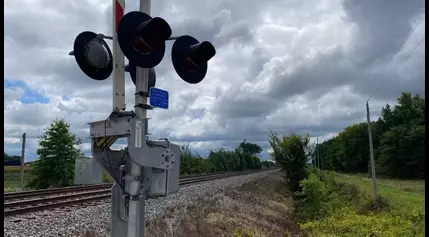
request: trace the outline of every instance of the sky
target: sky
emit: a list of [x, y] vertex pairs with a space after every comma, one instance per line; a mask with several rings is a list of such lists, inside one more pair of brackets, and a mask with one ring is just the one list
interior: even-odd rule
[[[157, 109], [149, 112], [149, 131], [154, 139], [167, 136], [172, 142], [187, 144], [196, 152], [205, 156], [210, 150], [235, 148], [243, 139], [259, 144], [263, 149], [261, 157], [267, 159], [269, 150], [268, 135], [270, 130], [282, 135], [310, 133], [313, 142], [317, 136], [321, 142], [334, 136], [348, 125], [365, 121], [365, 102], [376, 89], [380, 88], [370, 101], [371, 119], [377, 119], [383, 106], [387, 104], [394, 105], [399, 94], [405, 91], [424, 95], [425, 60], [424, 55], [424, 0], [268, 0], [264, 1], [248, 0], [158, 0], [152, 2], [151, 15], [162, 17], [170, 24], [174, 36], [191, 35], [201, 41], [211, 41], [218, 52], [209, 63], [207, 75], [200, 84], [190, 85], [181, 80], [173, 69], [170, 55], [172, 43], [168, 42], [164, 60], [155, 68], [157, 75], [157, 87], [169, 91], [169, 110]], [[85, 155], [90, 155], [89, 130], [88, 122], [107, 119], [112, 107], [112, 78], [102, 81], [91, 80], [81, 71], [73, 57], [69, 56], [75, 37], [84, 30], [112, 35], [112, 1], [90, 0], [58, 1], [38, 0], [5, 1], [4, 126], [4, 148], [6, 153], [17, 156], [21, 151], [21, 135], [26, 132], [26, 161], [37, 159], [38, 138], [55, 118], [63, 118], [71, 124], [71, 131], [84, 141], [79, 147]], [[127, 73], [126, 78], [126, 98], [127, 110], [133, 110], [134, 85]], [[126, 12], [138, 9], [138, 1], [126, 1]], [[124, 141], [118, 141], [114, 148], [124, 147]]]

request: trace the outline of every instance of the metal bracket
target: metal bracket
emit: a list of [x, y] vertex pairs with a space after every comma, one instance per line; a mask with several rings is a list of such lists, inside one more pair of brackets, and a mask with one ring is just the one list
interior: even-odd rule
[[142, 180], [142, 178], [143, 177], [139, 176], [125, 175], [127, 176], [123, 177], [124, 180], [131, 181], [133, 180], [138, 181]]
[[139, 95], [143, 97], [149, 97], [150, 96], [148, 92], [144, 92], [140, 91], [139, 92], [134, 94], [135, 95]]
[[91, 137], [94, 141], [92, 144], [93, 148], [98, 148], [107, 149], [117, 139], [121, 137], [128, 137], [128, 153], [131, 159], [136, 163], [141, 166], [163, 169], [171, 169], [175, 159], [175, 154], [169, 149], [170, 145], [169, 139], [159, 140], [148, 140], [146, 136], [147, 126], [147, 119], [138, 119], [131, 116], [126, 116], [122, 117], [113, 117], [107, 120], [103, 120], [90, 123], [90, 131]]
[[144, 109], [149, 110], [153, 110], [153, 107], [147, 104], [138, 104], [133, 107], [135, 107]]
[[91, 138], [100, 137], [112, 136], [125, 137], [129, 135], [130, 133], [130, 129], [133, 118], [130, 116], [126, 116], [128, 117], [115, 117], [105, 120], [98, 121], [90, 123], [90, 132]]

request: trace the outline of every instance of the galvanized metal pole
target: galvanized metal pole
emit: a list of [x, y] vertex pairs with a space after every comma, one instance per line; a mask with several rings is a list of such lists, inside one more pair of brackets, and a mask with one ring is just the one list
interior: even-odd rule
[[25, 154], [25, 149], [26, 137], [26, 133], [23, 133], [22, 140], [22, 148], [20, 160], [20, 190], [18, 191], [22, 191], [24, 186], [24, 172]]
[[375, 166], [374, 155], [373, 146], [372, 133], [369, 108], [368, 100], [366, 103], [366, 109], [368, 128], [369, 143], [370, 153], [370, 157], [371, 169], [373, 185], [373, 194], [374, 202], [376, 202], [377, 198], [377, 188], [376, 177]]
[[113, 48], [113, 93], [113, 111], [120, 111], [126, 109], [125, 100], [125, 76], [124, 59], [124, 55], [119, 45], [117, 34], [117, 27], [120, 20], [123, 17], [125, 8], [125, 0], [113, 0], [113, 25], [112, 23], [113, 29], [113, 44], [112, 42]]
[[[138, 179], [130, 180], [130, 197], [140, 195], [140, 198], [131, 198], [129, 201], [128, 226], [127, 237], [140, 237], [144, 236], [145, 219], [144, 214], [142, 217], [140, 211], [141, 205], [145, 205], [146, 193], [140, 194], [141, 186], [146, 187], [147, 179], [143, 179], [143, 183]], [[135, 105], [135, 110], [136, 118], [143, 121], [140, 125], [141, 134], [138, 133], [140, 139], [146, 136], [142, 136], [140, 134], [148, 135], [147, 127], [148, 129], [147, 118], [147, 109], [143, 106], [147, 105], [148, 84], [149, 78], [149, 69], [137, 67], [136, 72], [136, 82]], [[141, 177], [149, 174], [143, 174], [143, 168], [131, 160], [130, 173], [131, 177]], [[151, 0], [140, 0], [140, 5], [139, 9], [140, 11], [150, 15]]]

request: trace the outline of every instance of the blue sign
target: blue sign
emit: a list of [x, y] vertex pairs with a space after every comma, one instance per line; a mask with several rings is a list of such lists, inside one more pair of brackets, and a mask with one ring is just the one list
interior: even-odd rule
[[150, 100], [150, 104], [151, 106], [165, 109], [168, 109], [168, 98], [169, 96], [168, 91], [163, 90], [153, 87], [151, 87], [149, 92]]

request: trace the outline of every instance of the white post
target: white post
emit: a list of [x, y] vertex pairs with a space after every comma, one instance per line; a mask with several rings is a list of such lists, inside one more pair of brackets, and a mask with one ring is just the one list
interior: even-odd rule
[[[145, 208], [139, 205], [145, 205], [146, 194], [144, 194], [142, 199], [129, 199], [128, 228], [128, 232], [127, 230], [128, 237], [137, 237], [144, 236], [145, 217], [140, 215], [140, 208]], [[135, 105], [147, 104], [147, 97], [144, 95], [139, 94], [141, 93], [148, 93], [149, 70], [144, 68], [136, 67], [136, 86]], [[147, 109], [139, 107], [135, 107], [136, 119], [143, 119], [141, 130], [145, 135], [148, 134], [147, 127]], [[130, 196], [137, 195], [142, 187], [140, 180], [131, 180], [130, 183]], [[130, 169], [130, 175], [136, 177], [140, 177], [143, 175], [142, 171], [142, 167], [135, 163], [131, 161], [132, 163]], [[150, 15], [151, 0], [140, 0], [140, 5], [139, 9], [140, 11]]]
[[117, 26], [121, 18], [123, 17], [125, 9], [125, 0], [113, 0], [113, 32], [112, 30], [113, 36], [113, 81], [113, 111], [118, 111], [125, 110], [126, 107], [125, 102], [125, 76], [124, 59], [124, 55], [120, 47], [118, 42], [117, 31]]

